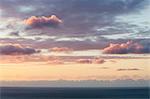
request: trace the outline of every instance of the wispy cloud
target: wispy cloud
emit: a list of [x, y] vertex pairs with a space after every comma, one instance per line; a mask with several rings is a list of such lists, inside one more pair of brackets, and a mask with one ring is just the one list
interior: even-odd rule
[[122, 68], [121, 69], [117, 69], [117, 71], [138, 71], [142, 69], [136, 68], [130, 68], [126, 69]]
[[103, 59], [97, 58], [93, 58], [95, 59], [77, 59], [76, 62], [82, 64], [101, 64], [105, 62], [105, 60]]
[[62, 53], [62, 52], [66, 53], [70, 53], [74, 50], [72, 48], [64, 47], [52, 47], [54, 48], [50, 48], [49, 51], [52, 52]]

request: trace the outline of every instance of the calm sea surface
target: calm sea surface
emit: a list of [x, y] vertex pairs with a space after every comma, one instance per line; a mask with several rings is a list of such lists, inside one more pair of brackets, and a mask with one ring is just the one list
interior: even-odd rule
[[41, 88], [17, 87], [1, 87], [0, 90], [1, 90], [0, 95], [1, 96], [0, 99], [150, 99], [149, 94], [149, 88]]

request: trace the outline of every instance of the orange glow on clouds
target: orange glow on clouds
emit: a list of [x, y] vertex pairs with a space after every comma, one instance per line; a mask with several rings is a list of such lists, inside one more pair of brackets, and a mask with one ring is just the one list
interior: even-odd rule
[[25, 24], [30, 26], [34, 26], [37, 27], [35, 26], [40, 27], [43, 25], [57, 25], [63, 22], [62, 21], [62, 20], [57, 17], [58, 16], [52, 15], [48, 17], [44, 16], [40, 17], [32, 16], [29, 18], [25, 20], [24, 21]]

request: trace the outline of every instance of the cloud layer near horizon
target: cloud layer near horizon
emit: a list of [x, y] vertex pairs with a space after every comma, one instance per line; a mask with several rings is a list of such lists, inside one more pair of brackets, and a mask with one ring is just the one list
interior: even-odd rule
[[138, 43], [135, 43], [131, 41], [127, 41], [129, 42], [118, 44], [120, 43], [112, 44], [112, 43], [107, 47], [103, 49], [103, 53], [110, 54], [123, 54], [134, 53], [139, 54], [146, 53], [150, 53], [150, 50], [148, 46], [144, 46]]
[[27, 47], [23, 47], [20, 45], [0, 45], [0, 54], [3, 55], [29, 55], [37, 53], [41, 52], [39, 51], [41, 50], [37, 50], [33, 48]]
[[101, 64], [105, 62], [105, 60], [103, 59], [97, 58], [93, 58], [95, 59], [77, 59], [77, 61], [76, 62], [80, 64]]
[[72, 48], [64, 47], [54, 47], [49, 49], [50, 52], [54, 52], [61, 53], [62, 52], [66, 53], [70, 53], [74, 50]]

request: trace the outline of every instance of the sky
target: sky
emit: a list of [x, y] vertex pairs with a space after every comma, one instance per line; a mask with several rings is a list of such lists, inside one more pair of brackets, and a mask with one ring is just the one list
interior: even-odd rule
[[[135, 83], [130, 86], [148, 86], [150, 78], [149, 72], [150, 70], [149, 66], [150, 56], [150, 19], [149, 21], [150, 13], [150, 0], [0, 0], [0, 71], [0, 80], [3, 86], [13, 86], [20, 85], [33, 86], [36, 84], [40, 86], [45, 86], [45, 83], [40, 83], [40, 81], [55, 82], [56, 87], [59, 81], [67, 82], [71, 87], [74, 81], [78, 84], [73, 86], [83, 86], [85, 85], [81, 84], [85, 81], [90, 86], [106, 86], [103, 81], [110, 83], [110, 86], [126, 86], [130, 85], [130, 82], [135, 81]], [[53, 84], [46, 84], [46, 86], [52, 86]], [[89, 81], [94, 81], [95, 83], [89, 83]], [[31, 83], [26, 85], [25, 82], [29, 82]], [[97, 85], [96, 82], [103, 82]]]

